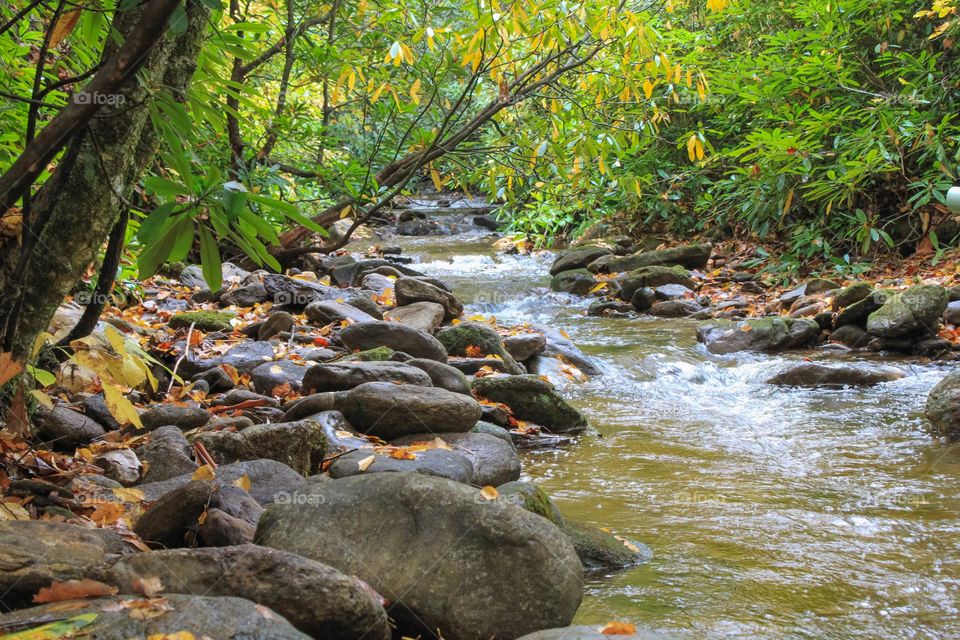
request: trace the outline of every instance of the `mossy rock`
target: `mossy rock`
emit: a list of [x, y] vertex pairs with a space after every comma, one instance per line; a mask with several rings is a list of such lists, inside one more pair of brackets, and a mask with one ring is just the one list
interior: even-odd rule
[[506, 372], [513, 374], [520, 374], [525, 372], [507, 351], [500, 336], [494, 328], [489, 324], [477, 322], [464, 322], [441, 330], [436, 337], [451, 356], [463, 356], [477, 357], [468, 353], [468, 347], [478, 347], [484, 356], [492, 355], [499, 356], [504, 362]]
[[391, 361], [396, 351], [388, 347], [383, 346], [357, 352], [346, 356], [340, 359], [340, 361]]
[[232, 332], [233, 328], [230, 321], [236, 316], [232, 313], [219, 311], [190, 311], [177, 314], [171, 317], [168, 324], [173, 329], [188, 328], [193, 324], [197, 329], [208, 332], [217, 331]]
[[564, 520], [558, 509], [549, 496], [540, 486], [532, 482], [518, 480], [506, 483], [498, 487], [499, 495], [505, 499], [530, 512], [541, 516], [563, 529], [565, 525]]
[[588, 425], [587, 420], [580, 411], [566, 402], [556, 391], [553, 385], [536, 375], [499, 375], [482, 377], [474, 381], [473, 390], [480, 397], [508, 405], [519, 420], [524, 420], [546, 427], [554, 433], [567, 433], [583, 431]]
[[899, 337], [918, 332], [934, 335], [939, 331], [940, 318], [948, 303], [948, 294], [944, 288], [936, 285], [916, 285], [892, 297], [879, 309], [870, 314], [867, 320], [867, 331], [874, 335], [887, 338]]

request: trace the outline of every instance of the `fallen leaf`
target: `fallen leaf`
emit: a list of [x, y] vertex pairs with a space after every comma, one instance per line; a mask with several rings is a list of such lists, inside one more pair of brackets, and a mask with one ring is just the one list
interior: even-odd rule
[[492, 486], [488, 485], [483, 487], [480, 491], [480, 496], [486, 500], [495, 500], [499, 495], [498, 490]]
[[23, 370], [23, 366], [21, 363], [14, 360], [12, 353], [4, 352], [0, 352], [0, 386], [1, 386], [17, 375]]
[[213, 468], [209, 465], [203, 465], [196, 470], [192, 475], [190, 480], [213, 480], [215, 477], [215, 472]]
[[126, 508], [123, 503], [107, 502], [98, 505], [90, 517], [96, 524], [102, 527], [115, 523], [126, 513]]
[[98, 617], [99, 613], [85, 613], [67, 619], [54, 622], [22, 631], [2, 636], [4, 640], [56, 640], [62, 638], [70, 638], [75, 636], [75, 632], [89, 625]]
[[606, 635], [633, 635], [636, 631], [635, 625], [629, 623], [613, 621], [615, 622], [608, 622], [604, 627], [599, 630], [600, 633]]
[[41, 588], [33, 598], [33, 603], [42, 604], [89, 597], [99, 597], [115, 595], [118, 591], [116, 587], [91, 579], [81, 579], [61, 582], [53, 582], [49, 587]]
[[244, 475], [236, 479], [232, 484], [244, 490], [249, 492], [251, 489], [251, 481], [247, 475]]
[[365, 472], [376, 459], [376, 455], [370, 455], [358, 461], [358, 467], [361, 472]]
[[155, 597], [165, 589], [158, 576], [145, 577], [147, 578], [139, 577], [135, 578], [132, 582], [132, 587], [136, 592], [149, 598]]
[[195, 636], [191, 633], [187, 631], [177, 631], [179, 632], [170, 633], [152, 634], [147, 636], [147, 640], [195, 640]]
[[113, 495], [125, 502], [140, 503], [144, 501], [145, 495], [142, 490], [134, 488], [127, 488], [121, 487], [112, 489]]

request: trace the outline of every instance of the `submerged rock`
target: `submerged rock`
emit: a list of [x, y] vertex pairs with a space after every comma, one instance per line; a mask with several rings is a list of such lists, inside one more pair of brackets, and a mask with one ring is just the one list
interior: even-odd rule
[[815, 362], [802, 362], [789, 365], [765, 381], [768, 384], [784, 386], [819, 387], [870, 386], [903, 378], [903, 373], [890, 367], [871, 367], [847, 364], [830, 364]]
[[335, 567], [349, 575], [358, 575], [393, 604], [388, 611], [404, 635], [439, 634], [450, 640], [474, 640], [478, 638], [514, 638], [539, 629], [569, 624], [584, 593], [581, 563], [565, 534], [550, 522], [502, 500], [484, 500], [478, 489], [450, 481], [412, 473], [368, 475], [317, 483], [297, 493], [293, 504], [274, 505], [260, 518], [257, 543], [307, 556]]

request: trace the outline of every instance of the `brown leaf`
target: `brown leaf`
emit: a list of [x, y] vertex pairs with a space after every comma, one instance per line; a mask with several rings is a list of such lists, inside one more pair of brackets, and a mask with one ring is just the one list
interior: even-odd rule
[[118, 592], [117, 588], [95, 580], [87, 579], [71, 580], [63, 582], [53, 582], [49, 587], [43, 588], [33, 597], [33, 603], [42, 604], [82, 598], [109, 596], [114, 595]]
[[153, 576], [145, 578], [138, 577], [133, 580], [131, 586], [136, 592], [149, 598], [155, 597], [165, 589], [158, 577]]
[[28, 411], [25, 400], [24, 389], [22, 381], [17, 387], [11, 400], [10, 404], [6, 417], [7, 428], [13, 433], [17, 435], [25, 438], [30, 435], [30, 429]]
[[97, 506], [90, 517], [98, 526], [106, 526], [117, 522], [126, 512], [126, 507], [123, 503], [111, 502], [106, 502]]
[[77, 24], [82, 13], [82, 8], [77, 8], [61, 16], [53, 29], [50, 40], [49, 47], [54, 48], [73, 31]]

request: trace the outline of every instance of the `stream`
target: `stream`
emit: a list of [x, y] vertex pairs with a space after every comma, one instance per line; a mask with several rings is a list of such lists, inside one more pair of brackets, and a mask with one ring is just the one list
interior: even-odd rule
[[418, 261], [417, 269], [448, 281], [470, 315], [480, 313], [506, 325], [526, 322], [563, 329], [606, 373], [584, 383], [562, 382], [561, 391], [590, 419], [591, 431], [570, 448], [526, 453], [523, 478], [538, 482], [554, 499], [566, 517], [589, 522], [650, 546], [652, 561], [622, 572], [589, 576], [586, 596], [574, 623], [595, 625], [621, 619], [672, 637], [781, 638], [960, 638], [960, 448], [939, 444], [924, 431], [923, 405], [930, 388], [948, 372], [944, 366], [891, 361], [907, 374], [903, 379], [866, 389], [820, 390], [778, 388], [758, 382], [788, 359], [840, 357], [866, 359], [871, 356], [818, 353], [709, 355], [695, 340], [695, 322], [684, 320], [600, 318], [585, 316], [589, 300], [548, 292], [550, 255], [533, 257], [496, 255], [491, 236], [391, 238]]

